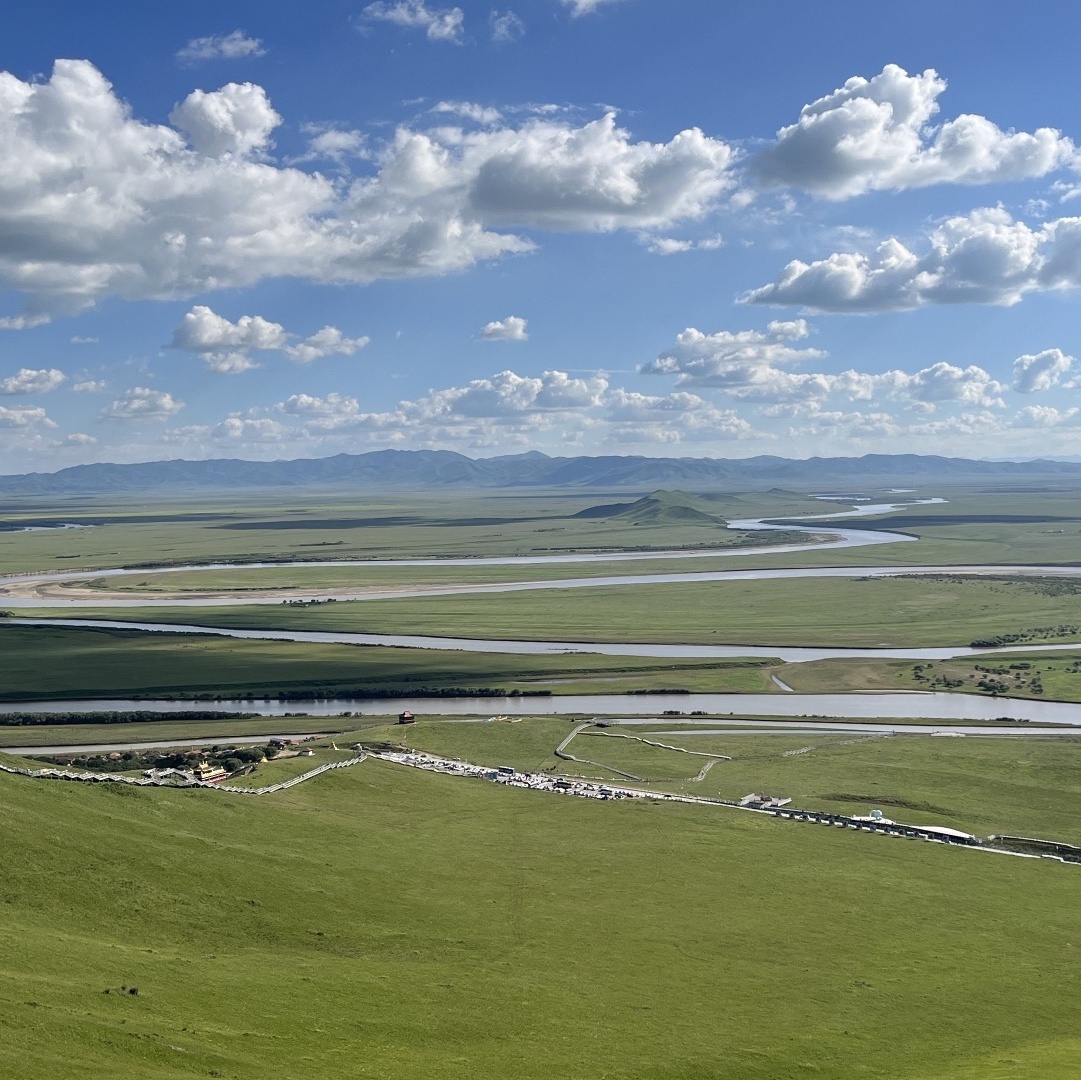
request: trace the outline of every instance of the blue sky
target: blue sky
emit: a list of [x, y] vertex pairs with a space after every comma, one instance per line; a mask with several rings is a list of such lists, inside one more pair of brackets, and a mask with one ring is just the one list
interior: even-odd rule
[[317, 2], [309, 4], [191, 3], [166, 10], [129, 2], [93, 6], [45, 1], [11, 14], [0, 51], [0, 472], [46, 470], [88, 461], [220, 456], [271, 458], [433, 446], [480, 456], [528, 451], [729, 457], [907, 452], [1027, 458], [1081, 454], [1081, 131], [1076, 4], [911, 3], [888, 10], [846, 3], [725, 5], [703, 0], [562, 0]]

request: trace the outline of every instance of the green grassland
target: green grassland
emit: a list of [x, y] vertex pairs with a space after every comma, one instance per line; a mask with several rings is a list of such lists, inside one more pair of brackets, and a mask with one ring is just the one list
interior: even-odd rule
[[730, 569], [734, 560], [728, 548], [719, 548], [716, 558], [710, 555], [687, 558], [635, 558], [614, 562], [609, 561], [499, 565], [452, 565], [394, 566], [375, 561], [356, 566], [280, 567], [242, 568], [138, 573], [117, 578], [93, 577], [61, 583], [63, 589], [160, 594], [220, 592], [227, 593], [262, 592], [269, 590], [319, 590], [479, 584], [491, 584], [659, 573], [697, 572]]
[[[281, 498], [242, 493], [200, 498], [81, 498], [43, 504], [28, 499], [0, 507], [0, 522], [12, 526], [43, 521], [93, 523], [95, 528], [36, 532], [0, 531], [0, 567], [5, 572], [234, 561], [429, 558], [488, 555], [523, 555], [580, 551], [648, 550], [733, 544], [740, 538], [720, 525], [727, 519], [830, 513], [849, 504], [818, 502], [796, 492], [774, 491], [697, 497], [669, 492], [656, 492], [646, 512], [632, 509], [636, 495], [552, 492], [357, 497], [354, 493], [311, 497], [291, 493], [284, 508]], [[1081, 525], [1074, 488], [1051, 488], [1029, 492], [943, 488], [948, 504], [918, 507], [855, 523], [919, 535], [921, 543], [831, 552], [829, 548], [792, 555], [736, 556], [728, 565], [735, 567], [787, 565], [873, 565], [884, 560], [906, 564], [1077, 562]], [[596, 507], [608, 507], [607, 516], [580, 516]], [[871, 492], [884, 501], [898, 496]]]
[[946, 497], [946, 504], [914, 506], [884, 515], [864, 517], [848, 522], [843, 519], [823, 524], [895, 531], [920, 538], [918, 542], [829, 553], [828, 548], [805, 553], [792, 562], [785, 556], [763, 555], [761, 565], [874, 565], [883, 563], [917, 565], [1078, 563], [1081, 558], [1081, 513], [1076, 486], [1048, 487], [1026, 491], [946, 487], [923, 493]]
[[[1081, 701], [1081, 650], [1066, 648], [1059, 652], [1043, 654], [1005, 653], [940, 661], [916, 665], [909, 661], [827, 660], [806, 664], [785, 666], [779, 676], [795, 690], [807, 693], [852, 690], [937, 690], [948, 689], [1004, 698], [1024, 698], [1064, 701]], [[1034, 688], [1033, 677], [1038, 679], [1039, 693]]]
[[[399, 567], [383, 566], [304, 568], [276, 567], [259, 570], [196, 571], [95, 581], [98, 588], [140, 591], [201, 591], [210, 589], [321, 588], [539, 580], [653, 572], [675, 573], [720, 568], [732, 570], [791, 566], [884, 565], [1076, 564], [1081, 558], [1081, 515], [1069, 502], [1008, 499], [1000, 510], [978, 514], [963, 493], [955, 503], [922, 508], [923, 514], [906, 511], [849, 523], [822, 521], [822, 525], [854, 525], [918, 536], [919, 542], [840, 550], [828, 542], [799, 553], [734, 555], [724, 533], [693, 532], [670, 547], [717, 547], [725, 561], [640, 559], [612, 565], [595, 564], [452, 567]], [[630, 545], [664, 549], [664, 526], [642, 523]], [[801, 536], [762, 533], [736, 534], [755, 544], [811, 540], [815, 522], [810, 520]], [[317, 552], [301, 558], [338, 558], [342, 556]], [[994, 506], [1006, 497], [982, 496]]]
[[[0, 568], [6, 573], [153, 564], [178, 564], [216, 561], [436, 558], [449, 556], [536, 555], [565, 551], [674, 548], [732, 544], [739, 538], [719, 523], [735, 518], [821, 515], [846, 505], [817, 502], [794, 492], [771, 492], [697, 497], [658, 491], [646, 512], [633, 509], [637, 496], [566, 492], [387, 496], [291, 496], [285, 508], [279, 495], [232, 494], [219, 497], [144, 499], [81, 498], [41, 506], [32, 501], [0, 507], [0, 522], [10, 527], [44, 521], [92, 523], [96, 528], [25, 533], [0, 530]], [[914, 507], [858, 524], [920, 535], [923, 543], [892, 546], [890, 559], [902, 562], [1077, 561], [1081, 530], [1075, 490], [1019, 492], [947, 490], [948, 504]], [[858, 564], [880, 561], [881, 550], [846, 551], [843, 561]], [[824, 550], [800, 556], [810, 566], [838, 558]], [[756, 564], [767, 565], [790, 556], [752, 557]], [[582, 517], [596, 507], [610, 507], [603, 517]]]
[[325, 764], [341, 760], [352, 755], [321, 746], [314, 749], [311, 757], [301, 755], [280, 757], [265, 761], [255, 766], [251, 772], [230, 777], [228, 781], [229, 785], [256, 789], [291, 780]]
[[0, 667], [0, 700], [19, 701], [114, 697], [199, 697], [203, 699], [289, 695], [361, 697], [454, 689], [542, 690], [550, 693], [617, 692], [641, 689], [682, 688], [708, 691], [756, 691], [774, 688], [768, 677], [768, 661], [712, 661], [599, 656], [588, 654], [533, 656], [251, 640], [138, 631], [20, 626], [13, 620], [0, 625], [0, 643], [4, 659]]
[[[948, 498], [945, 504], [914, 506], [884, 515], [848, 520], [803, 519], [800, 526], [813, 531], [815, 525], [880, 529], [918, 537], [918, 542], [831, 551], [829, 544], [803, 553], [769, 554], [733, 558], [724, 564], [736, 568], [794, 566], [869, 565], [1054, 564], [1076, 565], [1081, 559], [1081, 516], [1077, 487], [1067, 486], [1020, 491], [945, 487], [923, 492]], [[905, 497], [879, 493], [874, 498], [886, 502]], [[832, 504], [820, 503], [821, 512], [832, 512]]]
[[0, 1072], [21, 1078], [326, 1077], [678, 1078], [932, 1080], [1073, 1078], [1077, 1052], [1077, 868], [791, 824], [721, 809], [595, 802], [535, 794], [368, 762], [277, 795], [254, 799], [217, 792], [98, 788], [0, 776], [0, 829], [20, 859], [5, 861], [0, 928]]
[[[241, 492], [215, 497], [136, 497], [120, 500], [105, 497], [8, 503], [0, 508], [0, 521], [9, 528], [44, 522], [92, 524], [93, 528], [30, 532], [0, 531], [0, 566], [6, 572], [231, 561], [428, 558], [718, 546], [740, 543], [740, 535], [725, 529], [724, 519], [821, 511], [823, 504], [793, 493], [779, 492], [723, 497], [704, 504], [710, 512], [690, 515], [681, 512], [688, 500], [665, 493], [643, 512], [630, 509], [638, 499], [636, 494], [473, 493], [358, 496], [352, 492], [313, 497], [291, 492], [285, 498]], [[597, 505], [617, 508], [604, 517], [581, 517], [581, 512]]]
[[[257, 742], [269, 735], [326, 733], [343, 728], [355, 728], [361, 721], [356, 718], [322, 717], [254, 717], [250, 719], [215, 720], [198, 721], [179, 716], [173, 719], [119, 725], [115, 724], [48, 724], [14, 727], [0, 726], [0, 747], [52, 747], [66, 745], [92, 745], [137, 742], [156, 742], [188, 739], [219, 738], [224, 742], [256, 737]], [[393, 705], [388, 703], [388, 713], [392, 713]]]
[[[378, 744], [384, 741], [403, 747], [421, 750], [446, 757], [490, 766], [509, 765], [525, 771], [551, 771], [558, 768], [560, 761], [552, 752], [571, 732], [576, 722], [572, 717], [530, 717], [515, 723], [497, 720], [490, 723], [423, 717], [412, 725], [385, 724], [357, 731], [356, 735], [365, 744]], [[345, 734], [341, 743], [346, 744], [351, 736]]]
[[[497, 594], [456, 595], [316, 604], [203, 609], [159, 607], [103, 610], [96, 615], [132, 621], [184, 622], [198, 625], [543, 640], [724, 644], [870, 646], [964, 645], [988, 636], [1081, 622], [1081, 584], [1047, 579], [901, 578], [791, 579], [610, 586]], [[1063, 641], [1076, 640], [1078, 635], [1064, 634]]]

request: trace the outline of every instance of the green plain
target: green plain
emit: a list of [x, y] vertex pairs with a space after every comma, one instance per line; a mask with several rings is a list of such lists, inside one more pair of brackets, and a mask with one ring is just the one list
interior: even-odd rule
[[[311, 497], [290, 493], [285, 507], [281, 497], [247, 493], [170, 499], [87, 497], [38, 504], [33, 498], [0, 504], [0, 520], [13, 527], [41, 521], [95, 523], [95, 528], [32, 532], [0, 531], [0, 565], [8, 572], [189, 564], [222, 561], [436, 558], [626, 550], [661, 550], [731, 544], [739, 537], [716, 524], [659, 515], [653, 520], [575, 517], [590, 506], [630, 503], [644, 493], [550, 492], [357, 497], [355, 493]], [[801, 553], [732, 557], [726, 566], [926, 564], [1077, 562], [1081, 548], [1081, 520], [1074, 488], [1049, 486], [1028, 492], [936, 487], [933, 494], [948, 496], [948, 504], [909, 508], [892, 514], [853, 522], [810, 518], [846, 509], [851, 502], [821, 502], [797, 492], [778, 491], [709, 496], [699, 503], [721, 519], [809, 517], [800, 527], [856, 525], [896, 530], [921, 537], [921, 542], [841, 551], [824, 548]], [[898, 500], [905, 496], [872, 491], [875, 500]]]
[[[975, 578], [897, 578], [795, 579], [648, 584], [342, 602], [310, 605], [287, 604], [205, 609], [168, 607], [79, 610], [78, 615], [144, 622], [157, 621], [237, 628], [269, 628], [526, 640], [822, 646], [930, 646], [967, 645], [975, 639], [1034, 628], [1081, 623], [1081, 596], [1066, 582], [1062, 592], [1048, 592], [1025, 580], [1005, 581]], [[1075, 642], [1080, 635], [1068, 633], [1062, 640]]]
[[430, 690], [497, 688], [546, 691], [551, 693], [616, 692], [639, 689], [678, 688], [719, 691], [759, 691], [771, 688], [766, 665], [757, 660], [739, 662], [613, 657], [585, 654], [540, 656], [253, 640], [130, 630], [20, 626], [14, 620], [0, 625], [4, 662], [0, 666], [0, 700], [21, 701], [115, 697], [198, 697], [212, 704], [215, 698], [289, 695], [365, 697]]
[[[37, 504], [34, 499], [0, 502], [0, 522], [12, 530], [41, 521], [88, 525], [92, 528], [34, 531], [0, 531], [0, 564], [6, 572], [116, 567], [142, 564], [169, 565], [226, 561], [435, 558], [696, 547], [739, 543], [739, 536], [714, 521], [687, 521], [661, 514], [645, 522], [624, 518], [578, 518], [577, 513], [592, 506], [631, 503], [642, 493], [549, 492], [522, 492], [385, 495], [366, 497], [347, 492], [311, 496], [290, 492], [284, 507], [282, 495], [241, 492], [199, 497], [82, 497]], [[747, 517], [820, 512], [824, 505], [795, 493], [781, 492], [720, 497], [715, 514]]]

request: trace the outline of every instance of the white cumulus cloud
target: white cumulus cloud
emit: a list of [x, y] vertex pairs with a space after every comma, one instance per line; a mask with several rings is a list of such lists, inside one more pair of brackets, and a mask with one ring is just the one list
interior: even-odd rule
[[352, 355], [370, 343], [367, 336], [349, 338], [337, 327], [327, 326], [299, 342], [282, 325], [259, 316], [241, 316], [234, 324], [205, 305], [196, 305], [185, 315], [174, 331], [170, 347], [200, 354], [210, 370], [220, 374], [236, 374], [258, 366], [248, 354], [252, 350], [279, 351], [297, 363], [306, 364], [320, 358], [335, 355]]
[[272, 408], [275, 415], [297, 418], [310, 438], [323, 439], [336, 435], [370, 439], [381, 444], [456, 445], [475, 449], [528, 445], [537, 434], [559, 430], [564, 439], [594, 422], [591, 418], [604, 404], [608, 386], [607, 379], [600, 375], [578, 378], [561, 371], [545, 371], [538, 377], [520, 375], [510, 370], [472, 381], [465, 385], [433, 390], [419, 399], [400, 401], [394, 409], [383, 412], [363, 412], [357, 398], [333, 392], [322, 396], [296, 393]]
[[367, 156], [367, 140], [363, 133], [354, 129], [346, 129], [321, 125], [303, 125], [302, 130], [310, 136], [307, 152], [299, 157], [289, 159], [291, 164], [322, 160], [328, 160], [342, 166], [347, 160]]
[[1013, 390], [1022, 393], [1031, 393], [1049, 390], [1060, 383], [1063, 378], [1070, 372], [1076, 359], [1064, 353], [1060, 349], [1054, 348], [1035, 354], [1026, 354], [1019, 357], [1013, 362]]
[[949, 218], [931, 231], [927, 253], [919, 256], [894, 237], [883, 241], [872, 254], [853, 252], [836, 253], [811, 263], [793, 259], [774, 282], [746, 293], [741, 299], [746, 303], [794, 306], [821, 312], [866, 312], [909, 309], [938, 304], [985, 303], [1012, 305], [1032, 291], [1059, 290], [1081, 286], [1081, 218], [1060, 218], [1032, 228], [1000, 207], [977, 209], [966, 215]]
[[277, 406], [279, 411], [296, 416], [321, 417], [334, 417], [353, 416], [359, 414], [359, 404], [356, 398], [345, 396], [332, 391], [324, 397], [315, 396], [302, 393], [293, 395]]
[[733, 182], [729, 169], [734, 159], [731, 147], [692, 128], [679, 133], [668, 143], [632, 142], [628, 132], [618, 127], [614, 112], [579, 128], [537, 119], [518, 131], [502, 130], [468, 137], [462, 156], [462, 164], [471, 176], [470, 203], [479, 216], [491, 224], [521, 225], [562, 230], [610, 230], [622, 227], [650, 228], [702, 216]]
[[903, 400], [919, 410], [931, 413], [939, 403], [956, 403], [970, 406], [1001, 407], [1004, 386], [978, 365], [962, 368], [942, 361], [912, 373], [894, 370], [874, 374], [851, 369], [836, 373], [789, 371], [790, 366], [826, 357], [824, 352], [796, 344], [810, 334], [805, 320], [770, 323], [766, 331], [720, 331], [709, 335], [691, 327], [678, 334], [675, 347], [638, 368], [643, 373], [675, 376], [677, 386], [721, 390], [737, 400], [766, 405], [768, 415], [778, 416], [807, 409], [818, 411], [822, 400], [832, 395], [862, 402], [885, 396]]
[[191, 64], [203, 61], [221, 59], [233, 59], [266, 55], [262, 40], [250, 37], [243, 31], [238, 29], [223, 35], [212, 35], [192, 39], [175, 55], [182, 64]]
[[1074, 407], [1063, 409], [1047, 406], [1026, 406], [1018, 411], [1014, 419], [1014, 426], [1025, 428], [1050, 428], [1068, 425], [1077, 425], [1081, 419], [1081, 409]]
[[693, 241], [668, 237], [654, 237], [647, 242], [648, 249], [652, 254], [665, 255], [678, 254], [693, 250], [694, 246]]
[[511, 11], [501, 12], [493, 9], [489, 15], [489, 25], [492, 41], [499, 43], [507, 43], [519, 40], [524, 36], [526, 29], [524, 21], [515, 13]]
[[20, 395], [48, 393], [56, 389], [66, 381], [67, 377], [63, 372], [57, 369], [38, 369], [20, 368], [15, 374], [0, 381], [0, 395]]
[[53, 428], [57, 426], [47, 415], [43, 408], [25, 406], [10, 408], [0, 406], [0, 427], [19, 429], [24, 429], [34, 427], [38, 425]]
[[956, 402], [971, 406], [1002, 407], [1004, 403], [1000, 396], [1006, 388], [976, 364], [964, 368], [944, 362], [939, 362], [912, 374], [894, 370], [874, 377], [878, 383], [890, 389], [897, 395], [908, 397], [915, 402], [931, 406], [945, 402]]
[[50, 315], [42, 313], [0, 317], [0, 329], [7, 330], [16, 330], [31, 329], [45, 324], [50, 321]]
[[[336, 284], [451, 273], [508, 254], [532, 251], [532, 239], [499, 229], [609, 230], [662, 228], [704, 215], [732, 184], [733, 149], [693, 128], [664, 143], [636, 141], [610, 115], [583, 125], [537, 116], [518, 127], [499, 126], [467, 132], [444, 126], [425, 132], [402, 127], [364, 162], [372, 174], [335, 179], [269, 160], [270, 138], [279, 118], [261, 88], [247, 83], [189, 95], [173, 112], [175, 127], [139, 121], [97, 69], [85, 60], [59, 60], [48, 80], [27, 82], [0, 72], [0, 285], [22, 296], [23, 311], [0, 319], [0, 329], [28, 328], [112, 296], [130, 299], [174, 299], [223, 288], [242, 288], [276, 276]], [[344, 154], [358, 145], [349, 139], [326, 149]]]
[[335, 355], [350, 356], [370, 344], [370, 337], [347, 338], [338, 327], [326, 326], [298, 344], [287, 346], [283, 350], [288, 357], [298, 363], [307, 364], [324, 357]]
[[454, 418], [494, 418], [549, 411], [562, 411], [580, 409], [600, 404], [608, 384], [606, 379], [600, 376], [583, 379], [574, 378], [561, 371], [546, 371], [539, 377], [522, 376], [506, 369], [488, 378], [473, 380], [463, 387], [454, 387], [436, 391], [410, 405], [408, 411], [414, 416], [431, 420]]
[[227, 155], [246, 157], [264, 152], [269, 144], [271, 132], [282, 123], [282, 118], [272, 107], [262, 87], [251, 83], [230, 83], [218, 91], [208, 92], [196, 89], [168, 115], [173, 126], [187, 133], [192, 147], [200, 154], [215, 158]]
[[187, 446], [201, 446], [208, 442], [219, 444], [231, 444], [254, 447], [278, 445], [295, 432], [286, 425], [269, 418], [250, 418], [231, 416], [214, 425], [193, 425], [172, 429], [162, 439], [169, 444]]
[[430, 112], [437, 115], [448, 115], [472, 121], [478, 124], [488, 126], [496, 124], [503, 118], [500, 110], [490, 106], [483, 106], [477, 103], [461, 101], [440, 101], [431, 108]]
[[504, 319], [489, 322], [481, 329], [481, 339], [488, 341], [524, 341], [528, 339], [527, 326], [527, 320], [517, 316], [509, 316]]
[[644, 373], [676, 376], [677, 385], [720, 388], [737, 397], [772, 399], [790, 396], [812, 396], [830, 392], [824, 376], [794, 375], [783, 370], [784, 366], [824, 357], [824, 353], [814, 348], [800, 347], [794, 344], [808, 336], [809, 328], [802, 319], [786, 322], [772, 322], [766, 331], [724, 331], [708, 334], [692, 327], [678, 334], [675, 346], [639, 369]]
[[719, 235], [694, 240], [642, 234], [639, 239], [646, 246], [650, 253], [664, 256], [684, 253], [694, 250], [716, 250], [724, 246], [723, 238]]
[[[275, 429], [278, 446], [318, 449], [325, 453], [357, 452], [359, 448], [400, 447], [507, 453], [541, 447], [556, 453], [600, 451], [604, 447], [628, 448], [687, 444], [720, 446], [732, 440], [775, 438], [769, 432], [757, 430], [749, 417], [682, 389], [669, 394], [651, 395], [609, 386], [609, 376], [602, 372], [579, 375], [553, 369], [534, 375], [505, 370], [467, 383], [432, 389], [426, 395], [401, 401], [385, 411], [366, 411], [357, 397], [341, 392], [293, 394], [268, 409], [253, 409], [232, 419], [271, 419], [285, 429]], [[176, 429], [171, 438], [186, 445], [212, 444], [211, 426]], [[237, 447], [246, 444], [243, 429], [235, 423]], [[264, 444], [254, 433], [250, 444], [257, 455]]]
[[234, 324], [205, 305], [197, 305], [184, 315], [174, 332], [171, 347], [196, 352], [210, 352], [226, 349], [246, 349], [267, 350], [282, 349], [287, 345], [288, 337], [283, 326], [259, 316], [241, 316]]
[[749, 168], [760, 184], [799, 187], [829, 199], [841, 199], [871, 191], [917, 188], [940, 183], [981, 184], [1042, 176], [1075, 160], [1075, 146], [1057, 130], [1043, 127], [1032, 133], [1004, 131], [983, 116], [965, 114], [936, 126], [932, 122], [939, 110], [938, 100], [947, 84], [932, 68], [912, 76], [894, 63], [872, 78], [852, 77], [838, 90], [804, 107], [796, 123], [780, 129], [775, 142], [752, 159]]
[[622, 2], [622, 0], [562, 0], [563, 5], [571, 9], [571, 15], [576, 18], [585, 15], [594, 13], [607, 4]]
[[170, 393], [143, 387], [135, 387], [126, 391], [108, 405], [102, 412], [102, 418], [114, 420], [152, 420], [163, 419], [173, 416], [183, 408], [185, 404], [174, 399]]
[[202, 358], [208, 370], [216, 374], [240, 374], [246, 371], [258, 368], [260, 365], [247, 353], [240, 351], [229, 351], [225, 352], [202, 352]]
[[613, 428], [608, 440], [618, 442], [667, 442], [724, 440], [750, 436], [753, 432], [752, 425], [731, 409], [721, 409], [698, 395], [679, 391], [666, 395], [655, 396], [615, 388], [606, 399], [607, 417]]
[[433, 41], [461, 42], [464, 28], [464, 12], [459, 8], [429, 8], [423, 0], [397, 0], [393, 2], [377, 1], [364, 7], [363, 14], [368, 20], [388, 22], [406, 29], [419, 29], [424, 31], [427, 38]]

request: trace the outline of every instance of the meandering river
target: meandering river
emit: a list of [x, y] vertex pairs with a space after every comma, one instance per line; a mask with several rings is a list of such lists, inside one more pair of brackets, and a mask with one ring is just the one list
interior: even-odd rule
[[[58, 571], [0, 576], [0, 599], [6, 607], [61, 607], [144, 606], [148, 603], [195, 606], [227, 606], [282, 603], [283, 592], [267, 596], [242, 594], [165, 600], [160, 594], [134, 595], [130, 598], [43, 594], [45, 587], [82, 581], [177, 573], [294, 568], [406, 568], [569, 565], [681, 559], [703, 559], [844, 549], [916, 541], [916, 537], [900, 533], [818, 526], [817, 521], [885, 513], [910, 505], [944, 502], [940, 499], [927, 499], [901, 504], [876, 504], [811, 519], [793, 518], [784, 523], [753, 519], [730, 521], [729, 530], [762, 532], [804, 530], [830, 539], [827, 545], [815, 539], [800, 543], [683, 550], [562, 554], [492, 557], [385, 560], [341, 560], [190, 564], [172, 567]], [[739, 571], [699, 574], [659, 574], [512, 583], [490, 585], [471, 583], [426, 588], [404, 587], [400, 590], [350, 590], [345, 592], [288, 590], [289, 599], [362, 599], [374, 595], [381, 597], [442, 595], [452, 592], [518, 591], [531, 588], [571, 588], [602, 584], [635, 584], [671, 580], [723, 580], [725, 575]]]
[[[320, 631], [236, 629], [185, 624], [59, 619], [12, 619], [7, 625], [123, 629], [180, 634], [208, 634], [233, 638], [539, 655], [583, 652], [619, 656], [690, 658], [771, 658], [794, 664], [839, 658], [929, 661], [996, 653], [1040, 653], [1074, 647], [1069, 643], [1017, 645], [1001, 650], [978, 650], [967, 647], [877, 648], [786, 647], [751, 645], [668, 645], [644, 643], [559, 642]], [[1081, 706], [1058, 702], [1007, 700], [970, 695], [894, 693], [809, 695], [786, 693], [658, 696], [595, 695], [498, 699], [498, 711], [540, 714], [612, 712], [647, 713], [697, 710], [794, 717], [812, 714], [856, 718], [914, 717], [949, 720], [993, 720], [1003, 716], [1062, 724], [1081, 724]], [[908, 574], [1037, 574], [1043, 576], [1081, 576], [1081, 566], [886, 566], [870, 567], [819, 567], [640, 574], [494, 584], [467, 584], [378, 592], [378, 598], [636, 585], [682, 582], [767, 580], [789, 578], [843, 578]], [[380, 566], [492, 566], [639, 561], [645, 559], [681, 559], [822, 550], [819, 542], [761, 548], [447, 559], [268, 563], [245, 564], [246, 568]], [[0, 600], [8, 607], [144, 606], [151, 602], [172, 607], [282, 603], [281, 596], [166, 599], [154, 596], [104, 602], [95, 598], [20, 596], [18, 590], [84, 579], [148, 574], [146, 569], [126, 569], [14, 575], [0, 584]], [[913, 541], [917, 538], [898, 533], [819, 526], [793, 518], [784, 523], [755, 520], [732, 521], [730, 529], [790, 531], [799, 526], [833, 537], [829, 550]], [[347, 699], [316, 703], [227, 701], [220, 708], [259, 715], [278, 715], [300, 710], [320, 716], [342, 713], [382, 714], [393, 709], [386, 701], [360, 702]], [[39, 711], [104, 711], [146, 708], [177, 713], [207, 707], [205, 702], [71, 701], [36, 704], [0, 705], [0, 712]], [[476, 698], [394, 702], [393, 708], [456, 714], [484, 709]], [[900, 504], [864, 505], [828, 518], [865, 517], [916, 504], [941, 503], [943, 499], [923, 499]], [[153, 573], [238, 569], [230, 563], [165, 568]], [[373, 598], [370, 593], [348, 591], [318, 597], [351, 600]], [[305, 594], [288, 593], [290, 600], [303, 599]]]

